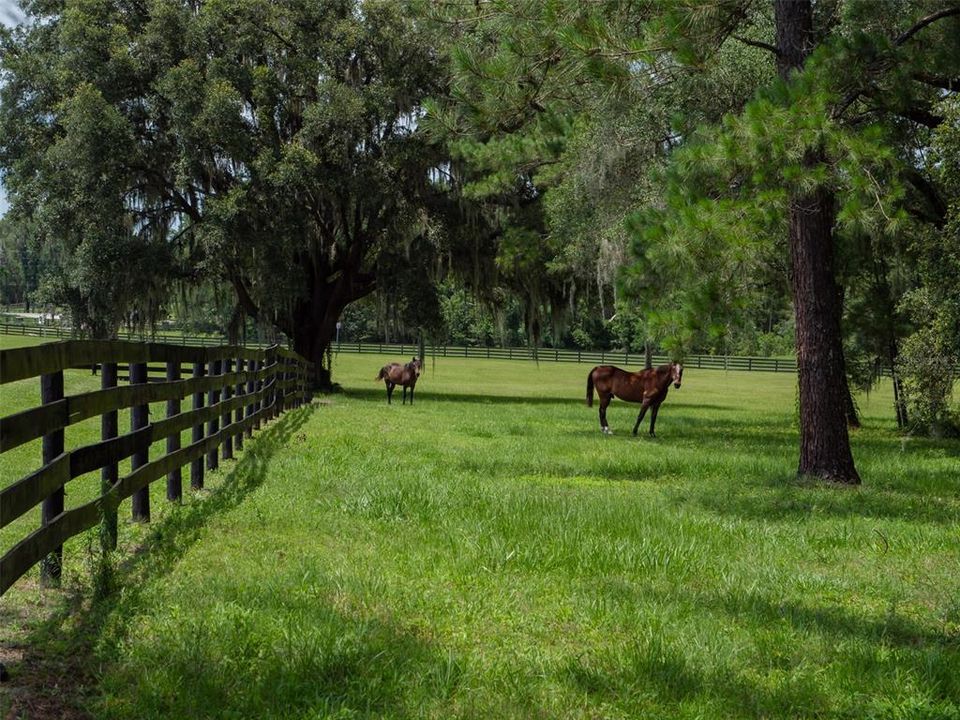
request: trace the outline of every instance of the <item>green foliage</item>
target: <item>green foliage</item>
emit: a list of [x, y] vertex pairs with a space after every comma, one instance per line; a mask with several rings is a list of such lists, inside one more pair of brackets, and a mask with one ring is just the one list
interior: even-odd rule
[[143, 193], [134, 189], [130, 169], [139, 154], [127, 116], [113, 104], [117, 92], [133, 82], [123, 26], [105, 20], [107, 3], [88, 3], [71, 6], [57, 24], [36, 24], [5, 36], [3, 103], [0, 113], [0, 161], [16, 212], [32, 235], [31, 243], [55, 262], [44, 265], [37, 300], [70, 308], [75, 326], [98, 337], [108, 336], [123, 321], [140, 324], [157, 319], [172, 266], [166, 239], [148, 218], [137, 219], [131, 208], [140, 202]]
[[[122, 318], [155, 319], [173, 284], [191, 284], [203, 279], [231, 287], [236, 295], [235, 327], [245, 314], [285, 330], [300, 351], [319, 359], [342, 307], [374, 291], [378, 278], [409, 269], [410, 248], [436, 223], [425, 210], [436, 193], [427, 176], [443, 155], [425, 142], [417, 127], [423, 99], [443, 87], [432, 35], [398, 3], [342, 0], [327, 3], [199, 2], [160, 0], [146, 4], [93, 0], [58, 6], [30, 5], [31, 19], [23, 28], [5, 34], [3, 109], [0, 115], [0, 161], [15, 207], [42, 220], [46, 244], [63, 241], [62, 266], [47, 284], [49, 298], [70, 302], [81, 319], [107, 332]], [[430, 243], [416, 255], [419, 270], [435, 258], [439, 248]], [[408, 298], [410, 307], [426, 308], [423, 294]]]

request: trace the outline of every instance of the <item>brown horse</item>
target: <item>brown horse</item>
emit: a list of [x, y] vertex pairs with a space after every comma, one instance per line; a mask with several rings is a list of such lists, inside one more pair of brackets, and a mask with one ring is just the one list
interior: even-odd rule
[[587, 405], [592, 407], [594, 387], [600, 399], [599, 417], [601, 430], [604, 434], [612, 434], [606, 420], [606, 410], [614, 396], [627, 401], [643, 403], [632, 432], [636, 436], [641, 422], [648, 409], [651, 408], [650, 435], [655, 436], [654, 428], [659, 407], [666, 397], [671, 380], [676, 388], [680, 388], [682, 378], [683, 368], [681, 364], [675, 362], [661, 367], [630, 373], [614, 366], [598, 366], [592, 369], [588, 376], [586, 393]]
[[389, 363], [380, 370], [376, 380], [384, 380], [387, 391], [388, 404], [391, 404], [392, 393], [396, 385], [401, 385], [403, 389], [403, 404], [406, 403], [407, 388], [410, 387], [410, 401], [412, 406], [415, 386], [421, 372], [421, 361], [415, 357], [410, 362], [404, 365], [397, 363]]

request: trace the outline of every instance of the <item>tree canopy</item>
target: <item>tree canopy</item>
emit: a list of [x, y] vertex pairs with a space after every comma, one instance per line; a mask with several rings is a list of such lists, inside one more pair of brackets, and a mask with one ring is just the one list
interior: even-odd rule
[[18, 212], [39, 218], [45, 235], [65, 249], [59, 298], [69, 303], [82, 323], [90, 316], [95, 333], [107, 332], [118, 320], [109, 313], [163, 301], [172, 283], [198, 275], [214, 275], [234, 287], [238, 319], [245, 315], [271, 323], [291, 337], [297, 350], [320, 364], [338, 318], [348, 304], [367, 295], [412, 252], [434, 255], [426, 202], [437, 153], [417, 130], [422, 99], [443, 89], [429, 31], [396, 2], [275, 3], [266, 1], [129, 3], [92, 1], [73, 3], [34, 3], [26, 7], [34, 22], [5, 36], [2, 126], [4, 174]]

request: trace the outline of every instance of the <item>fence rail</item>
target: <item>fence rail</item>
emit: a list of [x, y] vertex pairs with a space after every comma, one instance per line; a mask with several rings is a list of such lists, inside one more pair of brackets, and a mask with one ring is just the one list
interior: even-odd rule
[[[40, 505], [41, 525], [0, 557], [0, 596], [36, 563], [41, 563], [41, 580], [49, 585], [59, 583], [64, 541], [102, 522], [108, 547], [116, 547], [117, 507], [122, 500], [132, 496], [134, 520], [149, 521], [149, 483], [166, 476], [168, 499], [178, 501], [182, 493], [182, 467], [189, 465], [191, 487], [203, 487], [204, 458], [208, 469], [216, 468], [220, 458], [227, 459], [266, 421], [311, 399], [308, 383], [312, 365], [293, 352], [274, 346], [263, 349], [231, 346], [202, 347], [148, 343], [77, 340], [0, 351], [0, 385], [39, 377], [42, 405], [0, 418], [0, 454], [42, 437], [41, 468], [0, 490], [0, 529]], [[65, 487], [70, 480], [100, 468], [102, 493], [96, 499], [74, 508], [64, 510]], [[101, 416], [101, 441], [72, 449], [64, 448], [64, 428], [95, 416]], [[64, 395], [65, 369], [101, 367], [101, 390]], [[131, 432], [118, 434], [117, 411], [131, 408]], [[150, 422], [149, 403], [166, 401], [166, 418]], [[166, 439], [166, 453], [154, 460], [148, 459], [152, 443]], [[130, 457], [132, 472], [120, 478], [117, 463]], [[180, 447], [181, 433], [192, 428], [191, 444]], [[181, 401], [192, 397], [192, 410], [181, 411]]]

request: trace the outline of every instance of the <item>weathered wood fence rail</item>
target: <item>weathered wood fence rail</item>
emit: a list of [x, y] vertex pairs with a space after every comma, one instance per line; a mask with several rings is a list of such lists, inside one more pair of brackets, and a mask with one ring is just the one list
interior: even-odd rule
[[[182, 495], [182, 467], [189, 465], [191, 487], [203, 488], [204, 468], [217, 468], [219, 458], [226, 459], [267, 420], [309, 401], [311, 364], [293, 352], [275, 346], [264, 349], [231, 346], [195, 347], [150, 343], [75, 340], [0, 351], [0, 385], [39, 377], [41, 405], [0, 418], [0, 454], [42, 437], [41, 468], [0, 490], [0, 529], [40, 504], [41, 526], [4, 553], [0, 562], [0, 595], [37, 563], [41, 563], [41, 583], [59, 583], [64, 541], [102, 522], [106, 547], [116, 546], [117, 508], [122, 500], [132, 496], [133, 520], [150, 520], [149, 483], [166, 476], [168, 500], [178, 501]], [[65, 487], [70, 480], [100, 468], [101, 495], [75, 508], [64, 510]], [[64, 395], [64, 370], [94, 366], [101, 368], [101, 390]], [[101, 441], [72, 449], [64, 448], [64, 428], [97, 416], [101, 417]], [[125, 434], [118, 433], [118, 410], [131, 409], [131, 430]], [[166, 418], [150, 421], [149, 403], [166, 402]], [[152, 443], [166, 439], [166, 453], [151, 461], [149, 454]], [[130, 457], [131, 472], [120, 478], [117, 464]], [[191, 443], [181, 448], [181, 433], [192, 428]], [[181, 411], [181, 401], [192, 396], [192, 410]]]

